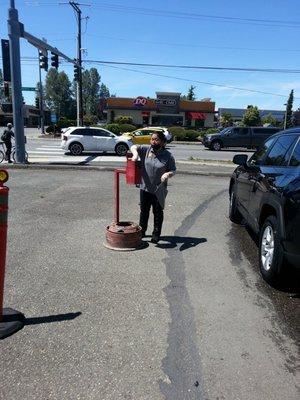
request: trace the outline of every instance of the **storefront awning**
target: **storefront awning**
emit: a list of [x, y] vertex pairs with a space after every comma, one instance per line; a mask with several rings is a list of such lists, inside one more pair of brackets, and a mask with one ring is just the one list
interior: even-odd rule
[[187, 117], [194, 120], [205, 120], [206, 118], [205, 114], [198, 112], [188, 112], [187, 115], [188, 113]]

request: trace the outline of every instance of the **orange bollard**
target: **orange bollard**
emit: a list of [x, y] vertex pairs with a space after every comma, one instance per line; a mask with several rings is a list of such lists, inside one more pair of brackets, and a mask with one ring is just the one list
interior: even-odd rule
[[8, 179], [8, 174], [6, 170], [0, 170], [0, 339], [3, 339], [8, 336], [21, 329], [24, 325], [24, 320], [25, 318], [23, 314], [15, 310], [9, 308], [3, 309], [4, 287], [5, 270], [6, 260], [7, 234], [7, 227], [8, 205], [8, 198], [9, 188], [3, 185]]

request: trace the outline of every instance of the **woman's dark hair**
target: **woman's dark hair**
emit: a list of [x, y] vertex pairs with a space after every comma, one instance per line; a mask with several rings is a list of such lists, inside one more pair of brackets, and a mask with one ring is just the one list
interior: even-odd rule
[[166, 137], [165, 134], [161, 131], [154, 131], [151, 133], [151, 137], [154, 134], [156, 134], [160, 140], [164, 143], [166, 143], [167, 139], [166, 141]]

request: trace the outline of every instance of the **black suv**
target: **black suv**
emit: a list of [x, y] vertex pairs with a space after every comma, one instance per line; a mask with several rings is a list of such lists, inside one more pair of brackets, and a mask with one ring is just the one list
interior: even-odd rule
[[259, 260], [261, 272], [266, 281], [272, 284], [279, 284], [287, 262], [300, 269], [300, 128], [292, 128], [278, 133], [267, 139], [259, 150], [255, 152], [249, 160], [247, 155], [235, 155], [232, 162], [239, 165], [234, 171], [230, 181], [229, 192], [230, 197], [229, 218], [236, 223], [241, 223], [243, 219], [259, 236]]
[[280, 128], [272, 127], [229, 127], [224, 129], [218, 133], [204, 136], [203, 141], [203, 145], [208, 148], [212, 150], [218, 151], [223, 148], [232, 147], [236, 147], [257, 148], [269, 137], [274, 134], [280, 131]]

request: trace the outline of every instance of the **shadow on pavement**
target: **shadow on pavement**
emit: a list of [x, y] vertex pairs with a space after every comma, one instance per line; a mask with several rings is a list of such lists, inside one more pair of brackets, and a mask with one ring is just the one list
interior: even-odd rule
[[169, 242], [167, 243], [159, 243], [158, 242], [157, 247], [164, 249], [173, 248], [177, 247], [178, 244], [182, 244], [179, 249], [179, 251], [183, 251], [188, 249], [189, 248], [197, 246], [198, 244], [207, 242], [206, 238], [187, 237], [173, 236], [161, 236], [161, 241]]
[[72, 320], [76, 318], [81, 315], [81, 312], [76, 312], [74, 313], [70, 313], [54, 315], [40, 317], [26, 318], [25, 317], [24, 325], [33, 325], [45, 323], [59, 322], [64, 321]]

